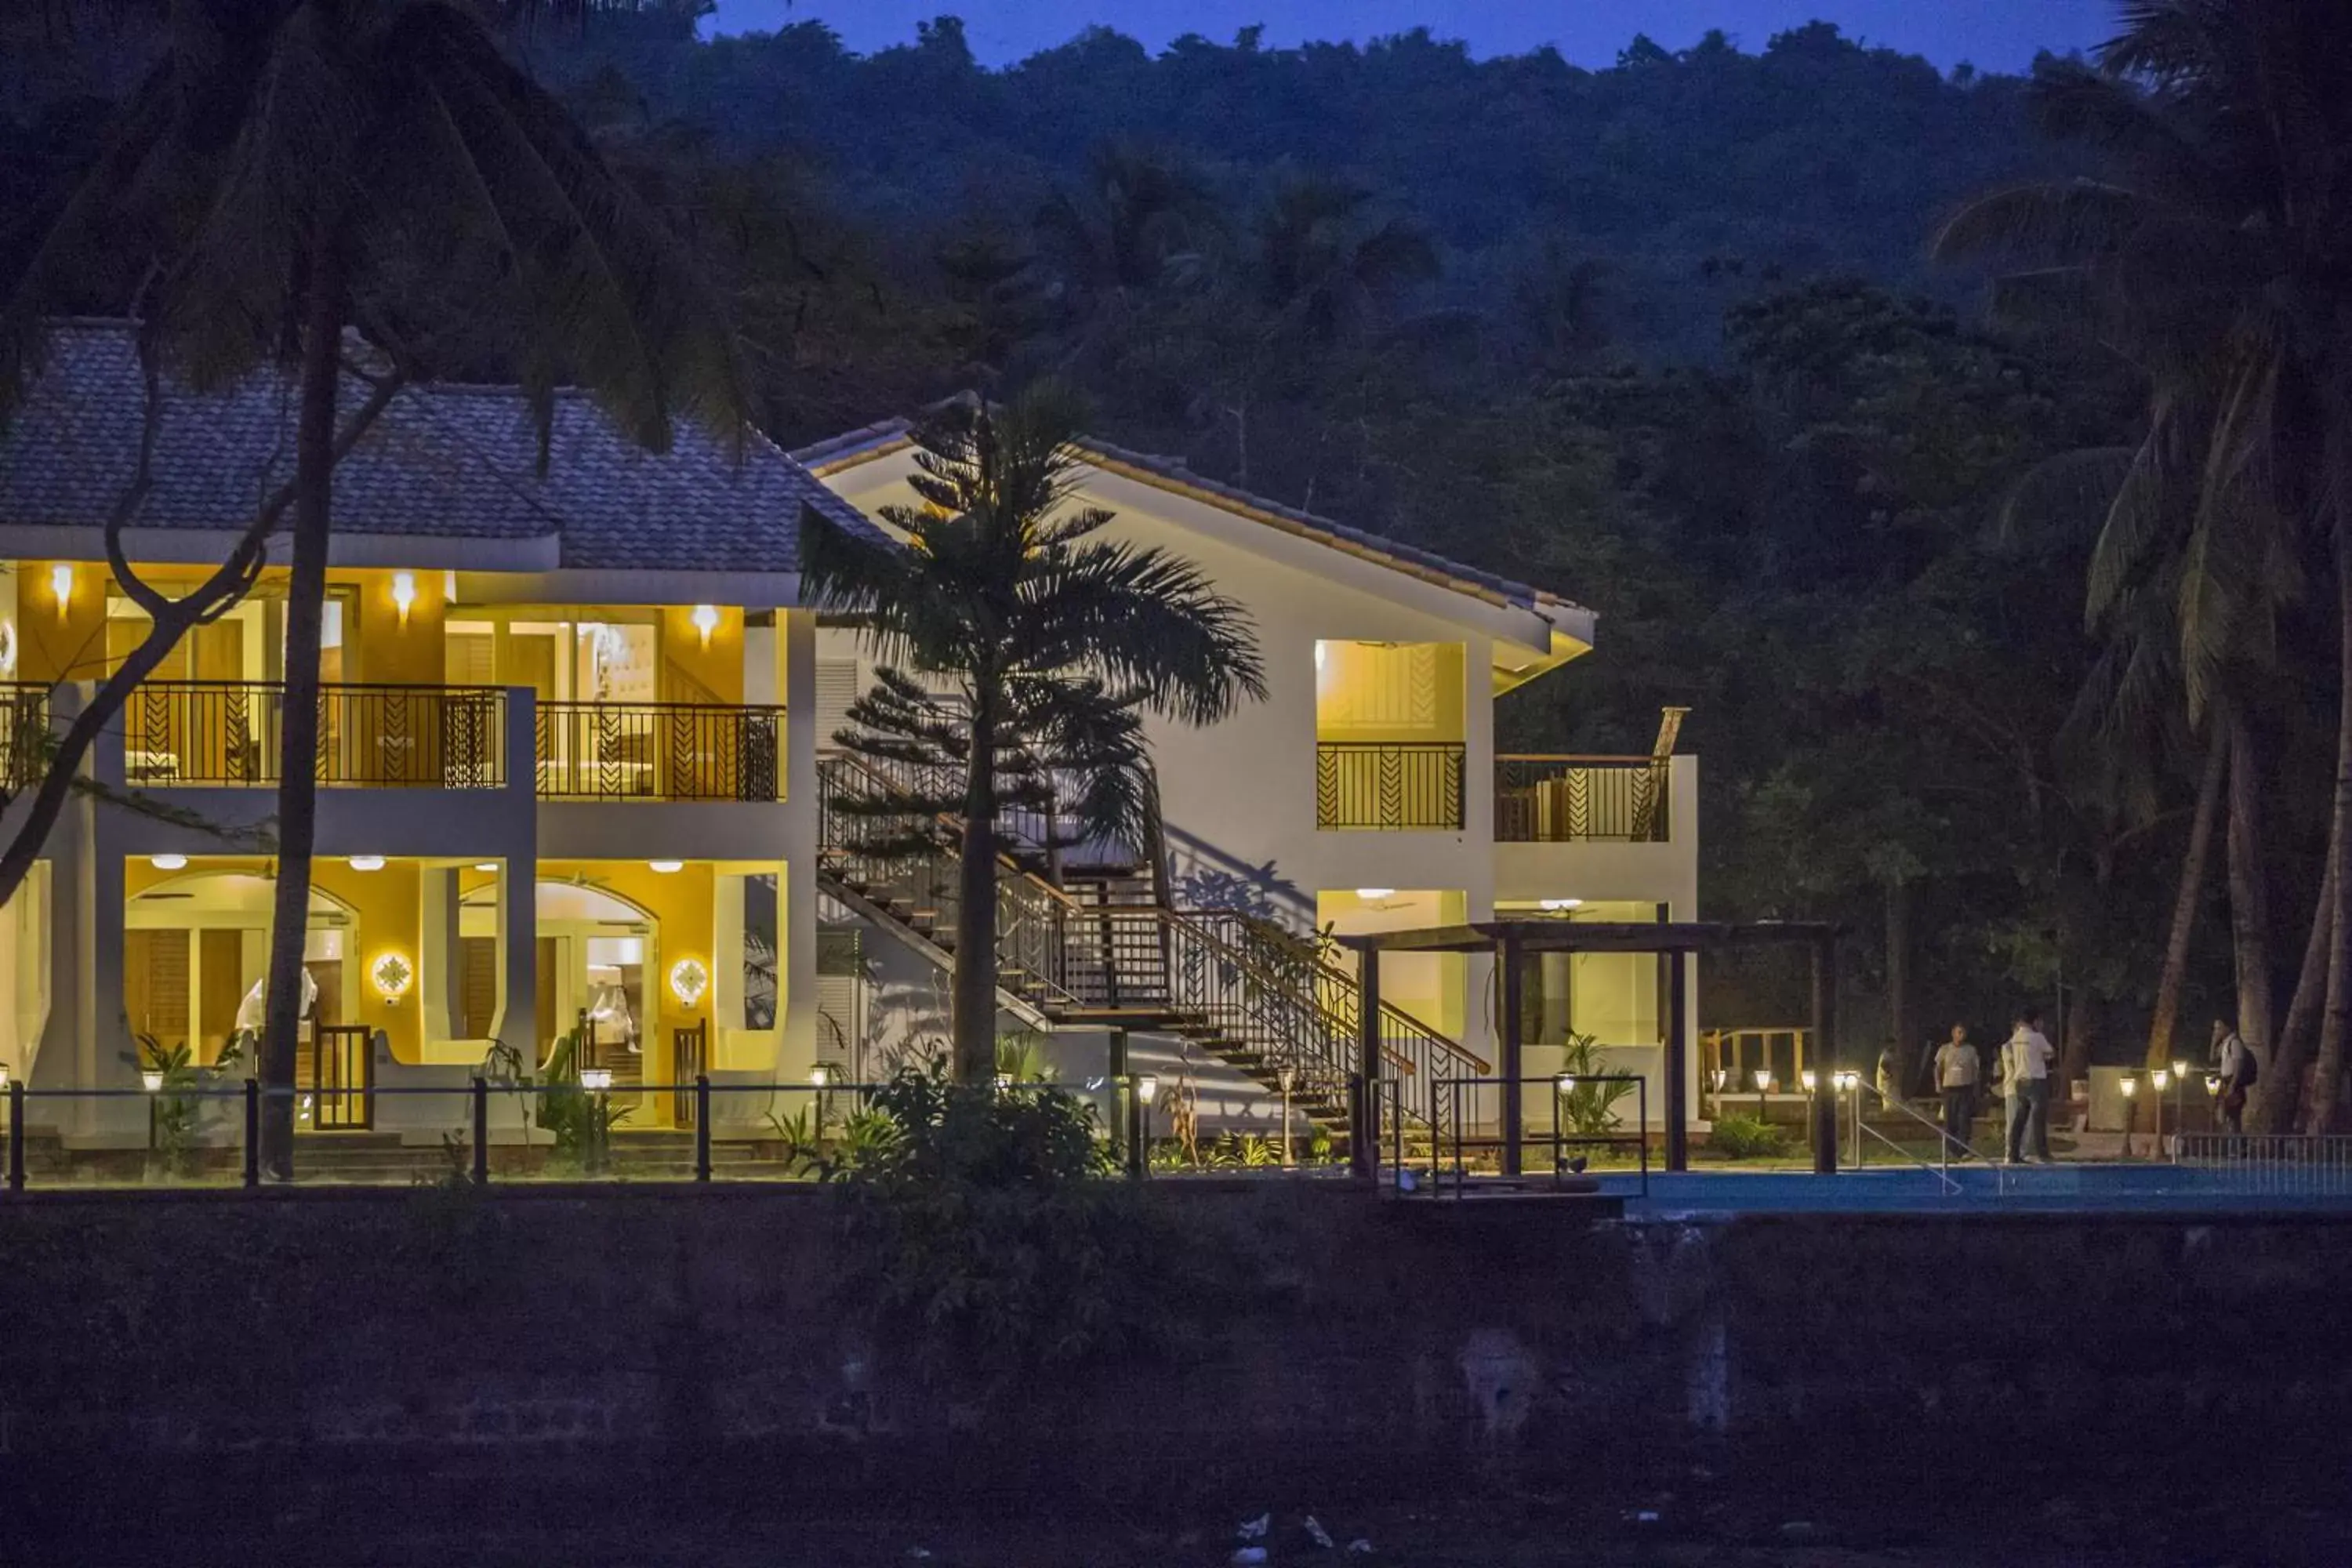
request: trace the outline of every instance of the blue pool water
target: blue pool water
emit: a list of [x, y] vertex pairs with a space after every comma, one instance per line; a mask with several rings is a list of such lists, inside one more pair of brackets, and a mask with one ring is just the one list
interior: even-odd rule
[[1706, 1171], [1650, 1174], [1646, 1197], [1636, 1176], [1610, 1173], [1600, 1178], [1603, 1191], [1627, 1197], [1626, 1215], [1634, 1218], [1721, 1213], [1997, 1213], [2352, 1211], [2352, 1187], [2339, 1172], [2314, 1181], [2307, 1173], [2271, 1173], [2158, 1163], [2086, 1163], [2006, 1168], [1969, 1165], [1950, 1172], [1958, 1192], [1947, 1191], [1932, 1172], [1911, 1167], [1867, 1169], [1822, 1177], [1801, 1172]]

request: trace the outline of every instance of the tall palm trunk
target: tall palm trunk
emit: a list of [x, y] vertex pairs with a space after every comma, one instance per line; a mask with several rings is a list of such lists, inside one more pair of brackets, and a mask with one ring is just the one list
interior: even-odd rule
[[2263, 862], [2261, 804], [2263, 783], [2256, 739], [2242, 708], [2232, 702], [2224, 715], [2230, 736], [2227, 855], [2231, 895], [2238, 1032], [2265, 1068], [2273, 1062], [2267, 879]]
[[2312, 1043], [2325, 994], [2329, 943], [2334, 929], [2334, 873], [2332, 839], [2329, 858], [2309, 927], [2296, 985], [2275, 1046], [2270, 1071], [2258, 1083], [2248, 1110], [2247, 1122], [2257, 1131], [2284, 1132], [2292, 1131], [2300, 1104], [2304, 1068], [2312, 1058]]
[[331, 517], [338, 366], [342, 313], [341, 259], [333, 234], [327, 230], [312, 246], [300, 360], [290, 580], [286, 616], [284, 697], [278, 816], [278, 857], [260, 1071], [265, 1089], [262, 1162], [274, 1180], [292, 1179], [293, 1096], [316, 821], [316, 764], [320, 738], [320, 661]]
[[956, 945], [950, 997], [950, 1026], [954, 1073], [960, 1082], [975, 1085], [992, 1081], [996, 1069], [996, 799], [994, 768], [994, 705], [983, 697], [973, 707], [959, 881]]
[[1910, 1016], [1908, 974], [1910, 897], [1907, 882], [1894, 879], [1885, 886], [1885, 959], [1889, 1033], [1895, 1048], [1895, 1059], [1901, 1080], [1909, 1088], [1920, 1088], [1913, 1079], [1915, 1061]]
[[2352, 1025], [2352, 959], [2347, 959], [2346, 936], [2352, 933], [2352, 498], [2342, 487], [2352, 480], [2351, 431], [2344, 424], [2352, 408], [2340, 411], [2335, 439], [2340, 479], [2335, 502], [2335, 544], [2339, 592], [2339, 729], [2336, 773], [2331, 804], [2326, 884], [2326, 998], [2321, 1022], [2318, 1058], [2308, 1113], [2315, 1130], [2326, 1131], [2335, 1118], [2347, 1026]]
[[2230, 737], [2226, 727], [2217, 722], [2211, 726], [2206, 759], [2200, 781], [2188, 847], [2184, 857], [2145, 1058], [2150, 1069], [2168, 1063], [2174, 1057], [2181, 994], [2210, 856], [2210, 848], [2228, 763]]

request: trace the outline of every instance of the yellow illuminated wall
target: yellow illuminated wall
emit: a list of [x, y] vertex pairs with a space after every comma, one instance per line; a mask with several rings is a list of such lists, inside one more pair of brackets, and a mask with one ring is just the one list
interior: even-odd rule
[[[1462, 923], [1466, 920], [1466, 895], [1459, 890], [1324, 890], [1318, 895], [1318, 924], [1341, 936]], [[1412, 1015], [1443, 1034], [1460, 1039], [1467, 1019], [1466, 960], [1459, 954], [1391, 952], [1382, 956], [1381, 971], [1381, 1000]], [[1333, 961], [1347, 968], [1353, 955], [1342, 952]]]
[[1324, 641], [1317, 643], [1318, 740], [1337, 742], [1461, 743], [1465, 734], [1465, 649], [1460, 643], [1380, 643], [1351, 641]]
[[[313, 889], [347, 907], [352, 917], [348, 935], [354, 958], [339, 1022], [383, 1029], [395, 1060], [414, 1064], [422, 1059], [421, 988], [413, 981], [396, 1003], [387, 1004], [369, 978], [376, 960], [387, 952], [400, 955], [415, 975], [419, 964], [422, 879], [420, 862], [394, 859], [372, 873], [355, 870], [341, 858], [320, 857], [314, 865]], [[125, 862], [125, 899], [166, 883], [179, 883], [206, 872], [241, 872], [262, 878], [275, 875], [275, 862], [263, 858], [196, 857], [183, 870], [163, 871], [139, 857]]]
[[[17, 679], [29, 682], [94, 679], [103, 677], [105, 662], [105, 598], [109, 574], [104, 567], [89, 563], [30, 561], [18, 563], [16, 625], [18, 639]], [[52, 584], [53, 566], [65, 564], [72, 574], [71, 592], [61, 609]]]

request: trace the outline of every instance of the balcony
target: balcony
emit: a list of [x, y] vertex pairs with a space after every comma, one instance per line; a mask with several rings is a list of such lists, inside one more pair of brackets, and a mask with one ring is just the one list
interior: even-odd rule
[[1495, 837], [1497, 842], [1528, 843], [1606, 842], [1662, 843], [1670, 839], [1668, 765], [1654, 758], [1557, 755], [1498, 755], [1496, 760]]
[[635, 704], [541, 702], [535, 716], [537, 793], [543, 799], [576, 801], [730, 801], [771, 803], [782, 799], [784, 710], [782, 707], [664, 703]]
[[1461, 830], [1464, 825], [1465, 747], [1459, 742], [1322, 742], [1317, 750], [1317, 827], [1325, 830]]
[[[322, 787], [496, 789], [505, 784], [505, 691], [494, 688], [326, 685], [320, 690], [320, 741], [316, 777]], [[126, 782], [142, 788], [274, 786], [279, 782], [286, 691], [280, 684], [156, 681], [142, 684], [123, 710]]]

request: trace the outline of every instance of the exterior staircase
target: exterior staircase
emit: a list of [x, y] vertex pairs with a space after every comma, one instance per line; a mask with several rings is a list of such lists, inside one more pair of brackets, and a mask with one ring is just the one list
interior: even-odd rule
[[[1251, 913], [1167, 908], [1149, 863], [1058, 868], [1055, 850], [1007, 822], [996, 879], [999, 1005], [1034, 1028], [1122, 1028], [1181, 1037], [1275, 1095], [1287, 1094], [1293, 1110], [1343, 1139], [1360, 1038], [1355, 977], [1328, 963], [1318, 943]], [[819, 888], [942, 969], [954, 964], [961, 824], [954, 817], [894, 816], [836, 809], [845, 797], [866, 802], [914, 795], [885, 765], [854, 753], [829, 752], [820, 758]], [[1487, 1075], [1492, 1068], [1470, 1051], [1403, 1011], [1384, 1004], [1380, 1014], [1381, 1117], [1401, 1117], [1400, 1133], [1420, 1138], [1431, 1123], [1438, 1080]], [[937, 853], [898, 852], [927, 840]], [[895, 852], [877, 855], [866, 846], [887, 842]]]

